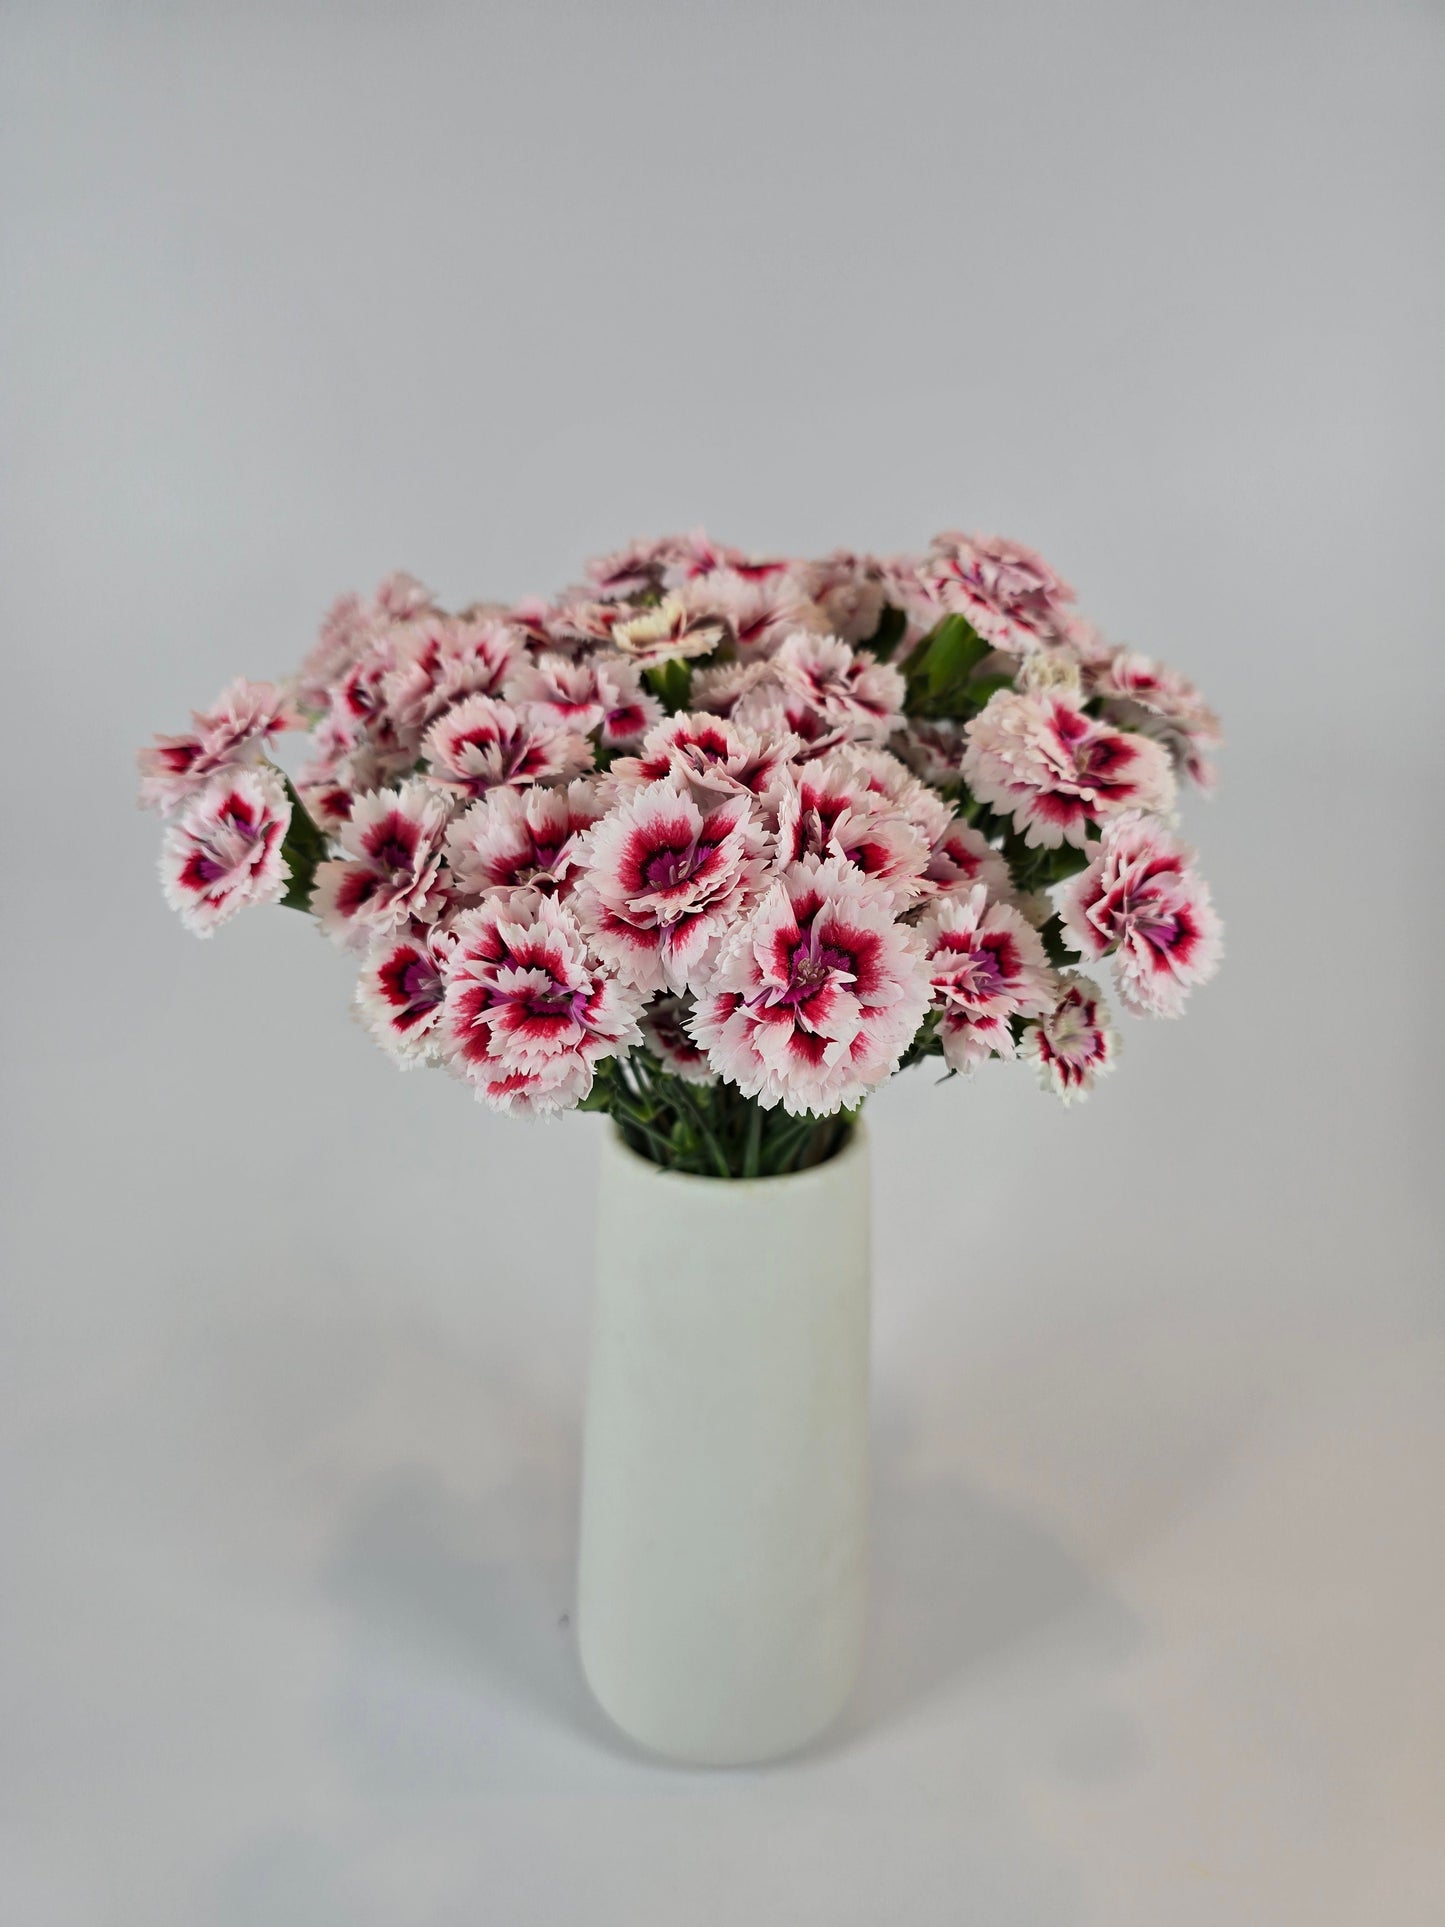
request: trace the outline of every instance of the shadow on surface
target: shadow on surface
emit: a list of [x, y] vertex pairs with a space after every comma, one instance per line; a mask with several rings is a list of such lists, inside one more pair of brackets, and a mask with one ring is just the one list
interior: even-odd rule
[[573, 1726], [587, 1705], [570, 1646], [576, 1504], [574, 1482], [556, 1463], [534, 1464], [505, 1486], [476, 1499], [455, 1494], [431, 1471], [411, 1470], [386, 1481], [358, 1511], [325, 1575], [325, 1592], [357, 1621], [373, 1651], [384, 1644], [392, 1660], [472, 1676], [551, 1721]]
[[1067, 1623], [1070, 1658], [1086, 1665], [1112, 1665], [1139, 1644], [1142, 1629], [1135, 1615], [1056, 1537], [1019, 1513], [955, 1478], [911, 1476], [885, 1440], [875, 1453], [874, 1472], [870, 1620], [862, 1674], [856, 1697], [828, 1746], [842, 1746], [901, 1718], [957, 1681], [996, 1666]]
[[[405, 1734], [389, 1730], [403, 1707], [427, 1726], [416, 1742], [437, 1770], [449, 1755], [476, 1746], [478, 1717], [510, 1726], [517, 1714], [587, 1738], [614, 1755], [647, 1762], [599, 1713], [582, 1680], [571, 1621], [575, 1566], [576, 1444], [570, 1440], [514, 1480], [480, 1497], [458, 1496], [431, 1470], [400, 1473], [375, 1490], [356, 1514], [325, 1574], [325, 1592], [352, 1617], [359, 1634], [356, 1668], [339, 1709], [350, 1739], [405, 1770]], [[875, 1465], [871, 1615], [860, 1689], [840, 1728], [803, 1758], [849, 1745], [904, 1716], [968, 1673], [987, 1669], [1067, 1621], [1070, 1655], [1083, 1663], [1111, 1664], [1139, 1642], [1138, 1621], [1059, 1541], [1024, 1517], [952, 1478], [913, 1479], [885, 1448]], [[399, 1670], [408, 1685], [389, 1697], [381, 1681]]]

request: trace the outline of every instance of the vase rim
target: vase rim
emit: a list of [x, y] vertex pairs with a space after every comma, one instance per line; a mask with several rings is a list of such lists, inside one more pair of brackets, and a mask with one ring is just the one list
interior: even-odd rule
[[762, 1175], [752, 1178], [723, 1178], [712, 1175], [670, 1170], [645, 1157], [628, 1145], [614, 1122], [609, 1117], [605, 1143], [609, 1154], [672, 1185], [697, 1187], [710, 1193], [728, 1192], [754, 1194], [763, 1189], [772, 1190], [782, 1184], [796, 1185], [822, 1181], [855, 1163], [865, 1155], [867, 1147], [867, 1126], [860, 1116], [854, 1123], [842, 1148], [822, 1163], [800, 1171]]

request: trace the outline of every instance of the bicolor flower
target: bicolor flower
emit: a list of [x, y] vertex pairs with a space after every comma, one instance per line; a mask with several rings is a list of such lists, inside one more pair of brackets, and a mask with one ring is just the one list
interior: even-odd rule
[[364, 743], [348, 752], [319, 757], [303, 767], [296, 777], [296, 788], [314, 821], [329, 834], [335, 835], [349, 818], [358, 797], [372, 791], [389, 788], [406, 779], [416, 760], [412, 753], [390, 749], [384, 751]]
[[1007, 900], [1013, 893], [1013, 881], [1007, 862], [982, 834], [960, 817], [952, 817], [931, 845], [924, 883], [941, 892], [958, 891], [977, 882], [985, 885], [991, 898]]
[[276, 685], [238, 678], [225, 688], [210, 710], [193, 712], [191, 731], [178, 735], [159, 735], [137, 755], [142, 778], [139, 795], [141, 805], [169, 815], [203, 792], [220, 770], [256, 764], [273, 735], [302, 726], [304, 721], [287, 690]]
[[541, 1113], [571, 1108], [590, 1091], [597, 1062], [641, 1041], [636, 1021], [642, 998], [599, 967], [568, 908], [533, 890], [494, 894], [453, 920], [455, 946], [448, 963], [440, 1042], [450, 1067], [496, 1110]]
[[742, 793], [725, 796], [707, 808], [670, 782], [654, 782], [626, 793], [589, 834], [584, 878], [577, 895], [577, 913], [600, 957], [627, 982], [649, 991], [695, 989], [705, 980], [714, 952], [754, 892], [762, 869], [762, 832], [754, 820], [753, 799]]
[[937, 897], [918, 924], [935, 1006], [941, 1013], [940, 1033], [945, 1061], [956, 1071], [966, 1071], [989, 1056], [1011, 1058], [1016, 1054], [1011, 1019], [1042, 1016], [1053, 1011], [1058, 987], [1038, 934], [1012, 906], [991, 899], [981, 884], [966, 891]]
[[1119, 649], [1091, 671], [1092, 691], [1100, 698], [1105, 715], [1116, 724], [1160, 740], [1168, 751], [1176, 768], [1206, 792], [1214, 787], [1216, 773], [1209, 752], [1219, 747], [1223, 737], [1218, 717], [1188, 678], [1135, 652]]
[[1068, 1103], [1087, 1096], [1099, 1078], [1114, 1069], [1120, 1044], [1098, 985], [1082, 974], [1069, 974], [1060, 979], [1060, 992], [1051, 1012], [1025, 1027], [1019, 1053], [1037, 1063], [1041, 1082]]
[[1019, 655], [1067, 641], [1074, 591], [1034, 551], [1004, 538], [950, 532], [936, 537], [920, 570], [922, 580], [944, 610], [962, 614], [979, 634], [995, 647]]
[[284, 892], [290, 873], [281, 851], [291, 819], [291, 805], [282, 779], [274, 772], [238, 767], [222, 770], [200, 794], [194, 797], [164, 837], [160, 870], [165, 899], [193, 933], [204, 938], [244, 907], [276, 901]]
[[442, 924], [411, 923], [380, 936], [369, 949], [356, 984], [355, 1003], [356, 1011], [373, 1038], [405, 1068], [437, 1061], [438, 1031], [444, 998], [446, 964], [455, 941], [450, 930]]
[[840, 858], [887, 890], [897, 908], [907, 907], [922, 893], [920, 881], [931, 857], [929, 844], [903, 811], [870, 782], [868, 773], [844, 751], [835, 751], [785, 772], [768, 795], [777, 817], [778, 862], [785, 866], [808, 856]]
[[498, 619], [435, 616], [414, 622], [396, 641], [393, 663], [381, 680], [381, 701], [398, 742], [418, 746], [434, 721], [468, 695], [497, 695], [524, 649], [519, 633]]
[[1181, 1014], [1188, 991], [1215, 975], [1222, 952], [1222, 928], [1205, 882], [1192, 867], [1192, 853], [1179, 844], [1157, 820], [1132, 812], [1106, 825], [1099, 848], [1086, 870], [1062, 887], [1059, 911], [1066, 939], [1086, 960], [1112, 956], [1116, 986], [1126, 1007], [1140, 1015], [1175, 1016]]
[[566, 896], [575, 884], [583, 854], [585, 834], [604, 811], [595, 780], [579, 778], [564, 788], [496, 789], [470, 806], [450, 824], [446, 839], [446, 856], [455, 890], [466, 897], [492, 890], [532, 886], [548, 894]]
[[712, 654], [729, 635], [727, 619], [714, 613], [692, 609], [682, 595], [672, 591], [656, 605], [616, 625], [612, 632], [612, 644], [639, 668], [657, 666], [673, 660], [687, 659]]
[[787, 692], [799, 698], [825, 725], [841, 728], [851, 741], [884, 741], [900, 721], [906, 685], [900, 670], [865, 651], [856, 651], [839, 637], [796, 632], [783, 643], [771, 663]]
[[1132, 807], [1166, 812], [1174, 803], [1175, 786], [1166, 751], [1150, 738], [1111, 727], [1060, 698], [1007, 690], [998, 692], [967, 726], [962, 773], [973, 795], [1011, 819], [1028, 844], [1054, 848], [1066, 842], [1082, 849], [1093, 826]]
[[671, 1074], [689, 1083], [704, 1086], [718, 1081], [705, 1053], [695, 1041], [689, 1028], [694, 1009], [693, 1000], [687, 997], [665, 995], [653, 998], [639, 1020], [643, 1043]]
[[827, 1114], [855, 1104], [893, 1072], [927, 1009], [932, 994], [917, 935], [895, 919], [890, 893], [838, 858], [806, 860], [785, 870], [730, 940], [719, 960], [712, 983], [699, 999], [691, 1029], [716, 1071], [768, 1109], [780, 1103], [790, 1114]]
[[657, 723], [648, 733], [637, 756], [615, 759], [608, 773], [613, 790], [622, 791], [669, 779], [705, 800], [711, 794], [764, 793], [786, 767], [799, 744], [785, 732], [759, 734], [706, 712], [678, 713]]
[[501, 786], [524, 788], [536, 783], [563, 781], [591, 769], [595, 758], [586, 737], [558, 720], [540, 705], [525, 702], [514, 706], [483, 694], [464, 699], [435, 722], [421, 745], [432, 782], [459, 795], [476, 797]]
[[748, 576], [729, 566], [696, 579], [681, 591], [685, 605], [700, 618], [712, 615], [724, 619], [733, 646], [743, 661], [763, 659], [773, 654], [789, 634], [802, 630], [826, 634], [829, 626], [794, 574], [786, 572]]
[[587, 561], [586, 573], [598, 596], [608, 600], [624, 600], [651, 592], [661, 592], [665, 570], [676, 553], [677, 538], [640, 539], [611, 554]]
[[326, 934], [352, 948], [368, 945], [375, 935], [410, 921], [431, 922], [448, 899], [442, 856], [451, 809], [448, 799], [419, 778], [395, 788], [372, 792], [357, 798], [337, 837], [344, 855], [317, 865], [311, 906]]
[[663, 714], [659, 701], [642, 688], [640, 672], [634, 664], [612, 652], [576, 656], [545, 651], [516, 666], [504, 690], [508, 700], [517, 705], [530, 703], [544, 710], [559, 723], [582, 734], [599, 733], [600, 740], [610, 749], [636, 742]]

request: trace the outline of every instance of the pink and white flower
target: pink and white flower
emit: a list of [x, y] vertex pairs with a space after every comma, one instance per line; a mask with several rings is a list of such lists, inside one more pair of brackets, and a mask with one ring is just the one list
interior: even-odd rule
[[318, 643], [304, 662], [298, 680], [298, 699], [307, 710], [325, 710], [335, 687], [364, 654], [373, 649], [391, 627], [429, 612], [439, 614], [431, 590], [403, 571], [386, 577], [369, 601], [350, 591], [337, 599], [322, 622]]
[[728, 634], [742, 661], [763, 659], [773, 654], [789, 634], [800, 630], [826, 633], [827, 623], [793, 574], [746, 575], [728, 567], [697, 579], [681, 591], [684, 603], [699, 619], [711, 615], [725, 620]]
[[483, 694], [464, 699], [436, 721], [421, 744], [432, 782], [459, 795], [476, 797], [500, 786], [524, 788], [537, 783], [564, 781], [593, 768], [593, 750], [584, 735], [560, 722], [540, 704], [523, 703], [513, 706]]
[[1114, 1070], [1120, 1045], [1101, 992], [1092, 980], [1081, 974], [1070, 974], [1060, 980], [1060, 993], [1051, 1013], [1025, 1026], [1019, 1053], [1037, 1063], [1041, 1082], [1068, 1103], [1087, 1096], [1099, 1078]]
[[956, 891], [977, 883], [983, 884], [992, 898], [1006, 900], [1013, 896], [1013, 881], [1007, 862], [982, 834], [960, 817], [952, 817], [931, 845], [924, 881], [938, 891]]
[[376, 629], [376, 614], [355, 591], [339, 596], [322, 620], [317, 643], [304, 660], [297, 679], [298, 700], [306, 710], [323, 711], [328, 707], [331, 688], [342, 677], [371, 641]]
[[1116, 986], [1126, 1007], [1139, 1015], [1180, 1016], [1189, 990], [1214, 976], [1222, 953], [1222, 926], [1213, 907], [1208, 886], [1192, 867], [1192, 853], [1179, 844], [1157, 820], [1132, 812], [1106, 825], [1100, 847], [1086, 870], [1062, 888], [1059, 912], [1067, 941], [1088, 960], [1112, 955]]
[[479, 1097], [500, 1111], [544, 1113], [572, 1107], [590, 1092], [597, 1062], [641, 1041], [636, 1021], [642, 998], [599, 967], [568, 908], [533, 890], [489, 896], [476, 909], [460, 912], [452, 926], [456, 945], [449, 960], [440, 1042], [452, 1070], [473, 1085]]
[[381, 702], [398, 742], [418, 746], [433, 722], [466, 695], [498, 693], [524, 648], [518, 632], [497, 619], [433, 616], [416, 622], [397, 634], [392, 665], [381, 678]]
[[1218, 747], [1223, 739], [1219, 719], [1192, 682], [1182, 675], [1136, 652], [1116, 650], [1092, 670], [1092, 691], [1101, 698], [1105, 715], [1116, 724], [1158, 739], [1167, 749], [1175, 766], [1203, 790], [1212, 790], [1217, 776], [1209, 752]]
[[595, 659], [598, 693], [604, 709], [599, 735], [600, 742], [608, 750], [626, 749], [635, 746], [663, 716], [661, 703], [643, 688], [640, 670], [635, 665], [616, 655], [600, 655]]
[[256, 764], [273, 735], [302, 726], [304, 721], [287, 690], [270, 683], [255, 683], [239, 677], [224, 689], [210, 710], [193, 712], [191, 731], [176, 736], [159, 735], [137, 755], [142, 777], [139, 795], [141, 805], [169, 815], [205, 790], [220, 770]]
[[356, 985], [355, 1006], [361, 1019], [375, 1040], [405, 1068], [438, 1060], [438, 1025], [442, 1014], [447, 961], [456, 941], [445, 925], [412, 923], [378, 937], [368, 952]]
[[503, 693], [507, 701], [518, 707], [527, 702], [546, 712], [554, 721], [581, 734], [589, 734], [600, 726], [607, 709], [599, 693], [596, 660], [549, 651], [530, 656], [512, 668]]
[[572, 656], [546, 651], [515, 667], [504, 690], [508, 701], [519, 706], [527, 702], [544, 710], [560, 724], [583, 734], [600, 733], [600, 740], [610, 748], [622, 747], [639, 739], [663, 714], [659, 700], [644, 691], [637, 666], [614, 653]]
[[817, 605], [827, 631], [839, 636], [852, 645], [861, 643], [876, 634], [892, 585], [884, 565], [877, 558], [841, 549], [809, 566], [803, 574], [809, 593]]
[[862, 775], [865, 781], [916, 829], [928, 847], [927, 862], [917, 882], [918, 894], [930, 894], [977, 882], [986, 884], [991, 895], [1005, 900], [1013, 894], [1010, 870], [1002, 855], [934, 790], [923, 783], [891, 752], [851, 745], [838, 753]]
[[[1185, 677], [1109, 641], [1077, 612], [1070, 587], [1028, 548], [994, 537], [942, 534], [922, 559], [838, 550], [820, 559], [753, 558], [698, 531], [641, 542], [588, 565], [589, 581], [552, 599], [472, 603], [454, 615], [407, 574], [337, 602], [294, 685], [236, 682], [183, 733], [141, 752], [141, 801], [175, 817], [162, 858], [166, 895], [204, 934], [247, 903], [275, 900], [315, 847], [302, 808], [330, 846], [316, 868], [311, 907], [328, 933], [365, 957], [355, 1001], [369, 1029], [403, 1064], [445, 1057], [501, 1108], [554, 1110], [579, 1101], [601, 1056], [644, 1038], [657, 1063], [695, 1083], [730, 1077], [750, 1096], [801, 1113], [853, 1104], [901, 1060], [923, 1014], [954, 1069], [990, 1056], [1032, 1055], [1051, 1087], [1073, 1098], [1112, 1066], [1117, 1043], [1094, 984], [1050, 968], [1059, 928], [1087, 966], [1109, 957], [1121, 1000], [1133, 1012], [1172, 1016], [1218, 965], [1221, 929], [1206, 886], [1166, 824], [1181, 776], [1208, 786], [1219, 721]], [[999, 692], [969, 719], [905, 717], [908, 651], [949, 611], [968, 620], [986, 648], [976, 674]], [[308, 723], [312, 733], [294, 789], [265, 758], [275, 734]], [[473, 942], [463, 1006], [452, 928]], [[1009, 865], [1021, 845], [1083, 854]], [[886, 610], [892, 645], [871, 650]]]
[[579, 778], [564, 788], [496, 789], [466, 809], [449, 827], [446, 839], [446, 856], [455, 890], [466, 897], [492, 890], [529, 886], [564, 898], [575, 885], [583, 855], [585, 833], [604, 812], [595, 780]]
[[415, 576], [401, 569], [384, 577], [375, 592], [374, 605], [377, 615], [385, 621], [400, 622], [437, 608], [433, 592]]
[[1007, 690], [998, 692], [967, 726], [962, 773], [973, 795], [1012, 819], [1028, 844], [1053, 848], [1064, 842], [1083, 848], [1092, 826], [1133, 807], [1165, 812], [1174, 806], [1175, 786], [1166, 751], [1149, 737], [1115, 729], [1060, 698]]
[[985, 886], [976, 886], [964, 893], [936, 897], [919, 924], [935, 1006], [941, 1012], [940, 1033], [945, 1061], [956, 1071], [967, 1071], [989, 1056], [1013, 1058], [1016, 1048], [1010, 1020], [1052, 1013], [1058, 988], [1038, 934], [1012, 906], [991, 899]]
[[348, 752], [319, 757], [303, 767], [296, 779], [296, 788], [315, 823], [329, 834], [335, 835], [349, 818], [358, 795], [390, 787], [405, 779], [415, 763], [415, 754], [406, 751], [382, 750], [364, 743]]
[[906, 685], [900, 670], [863, 652], [856, 652], [839, 637], [796, 632], [783, 643], [771, 663], [786, 691], [804, 703], [825, 725], [841, 728], [851, 741], [884, 741], [900, 721]]
[[930, 845], [936, 843], [952, 822], [953, 812], [946, 801], [918, 779], [892, 751], [850, 743], [839, 752], [872, 791], [904, 815]]
[[534, 651], [560, 653], [570, 656], [584, 656], [598, 649], [612, 649], [616, 627], [640, 612], [632, 603], [573, 597], [543, 611], [539, 632], [529, 638]]
[[986, 641], [1015, 655], [1067, 641], [1074, 591], [1033, 550], [1003, 538], [950, 532], [936, 537], [920, 570], [922, 581], [945, 610], [962, 614]]
[[616, 625], [612, 632], [612, 644], [639, 668], [659, 666], [669, 662], [712, 654], [730, 635], [726, 618], [711, 612], [694, 610], [680, 593], [671, 592], [656, 605]]
[[677, 553], [678, 537], [637, 540], [608, 555], [587, 561], [586, 573], [598, 596], [610, 600], [625, 600], [638, 595], [661, 591], [665, 569]]
[[909, 718], [903, 724], [894, 741], [902, 759], [925, 784], [938, 787], [957, 784], [961, 777], [962, 756], [966, 745], [962, 725], [954, 720]]
[[712, 983], [700, 998], [691, 1028], [717, 1072], [768, 1109], [780, 1103], [790, 1114], [827, 1114], [855, 1104], [893, 1072], [928, 1007], [931, 993], [917, 934], [895, 920], [891, 894], [836, 858], [806, 860], [785, 870], [726, 946]]
[[279, 774], [237, 766], [222, 770], [200, 794], [194, 797], [164, 838], [160, 868], [164, 896], [189, 930], [204, 938], [244, 907], [276, 901], [284, 892], [291, 872], [281, 852], [291, 819], [291, 805]]
[[432, 922], [448, 900], [442, 855], [451, 809], [448, 799], [422, 780], [414, 779], [397, 788], [371, 792], [358, 798], [338, 838], [344, 856], [317, 865], [311, 906], [328, 936], [352, 948], [367, 945], [376, 935], [409, 921]]
[[726, 796], [707, 809], [670, 782], [654, 782], [626, 793], [589, 834], [585, 879], [576, 896], [577, 913], [598, 955], [626, 981], [647, 991], [697, 989], [705, 979], [715, 950], [754, 892], [762, 871], [762, 830], [755, 822], [753, 800], [743, 793]]
[[640, 1027], [644, 1044], [671, 1074], [691, 1084], [707, 1086], [719, 1081], [705, 1053], [695, 1041], [689, 1028], [695, 1008], [692, 998], [665, 995], [653, 999], [641, 1016]]
[[931, 857], [929, 844], [903, 811], [869, 781], [869, 774], [845, 751], [836, 751], [794, 768], [780, 778], [768, 796], [777, 816], [778, 861], [785, 866], [808, 856], [840, 858], [887, 890], [897, 909], [905, 908], [923, 894], [920, 881]]
[[614, 760], [608, 773], [612, 788], [623, 791], [650, 783], [670, 780], [701, 795], [747, 792], [757, 796], [768, 790], [787, 765], [799, 745], [791, 735], [767, 733], [761, 735], [706, 712], [683, 712], [662, 720], [649, 731], [637, 756]]
[[763, 579], [784, 572], [790, 565], [781, 558], [754, 559], [741, 549], [715, 541], [701, 528], [684, 535], [666, 538], [668, 553], [666, 580], [669, 587], [727, 571], [752, 579]]

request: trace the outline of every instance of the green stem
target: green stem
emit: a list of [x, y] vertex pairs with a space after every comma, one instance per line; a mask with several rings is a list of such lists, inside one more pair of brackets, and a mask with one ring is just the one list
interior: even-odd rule
[[666, 1167], [672, 1163], [672, 1147], [653, 1127], [650, 1121], [632, 1106], [618, 1102], [614, 1094], [611, 1110], [618, 1121], [644, 1137], [655, 1147], [654, 1161]]
[[759, 1175], [759, 1165], [763, 1117], [762, 1107], [754, 1101], [748, 1122], [747, 1137], [743, 1161], [743, 1177], [749, 1180]]
[[814, 1128], [816, 1123], [810, 1116], [792, 1123], [778, 1132], [772, 1143], [771, 1175], [785, 1175]]
[[730, 1178], [733, 1174], [727, 1159], [702, 1113], [701, 1107], [694, 1099], [684, 1080], [674, 1077], [671, 1081], [674, 1088], [669, 1094], [675, 1108], [682, 1110], [693, 1124], [716, 1167], [719, 1177]]

